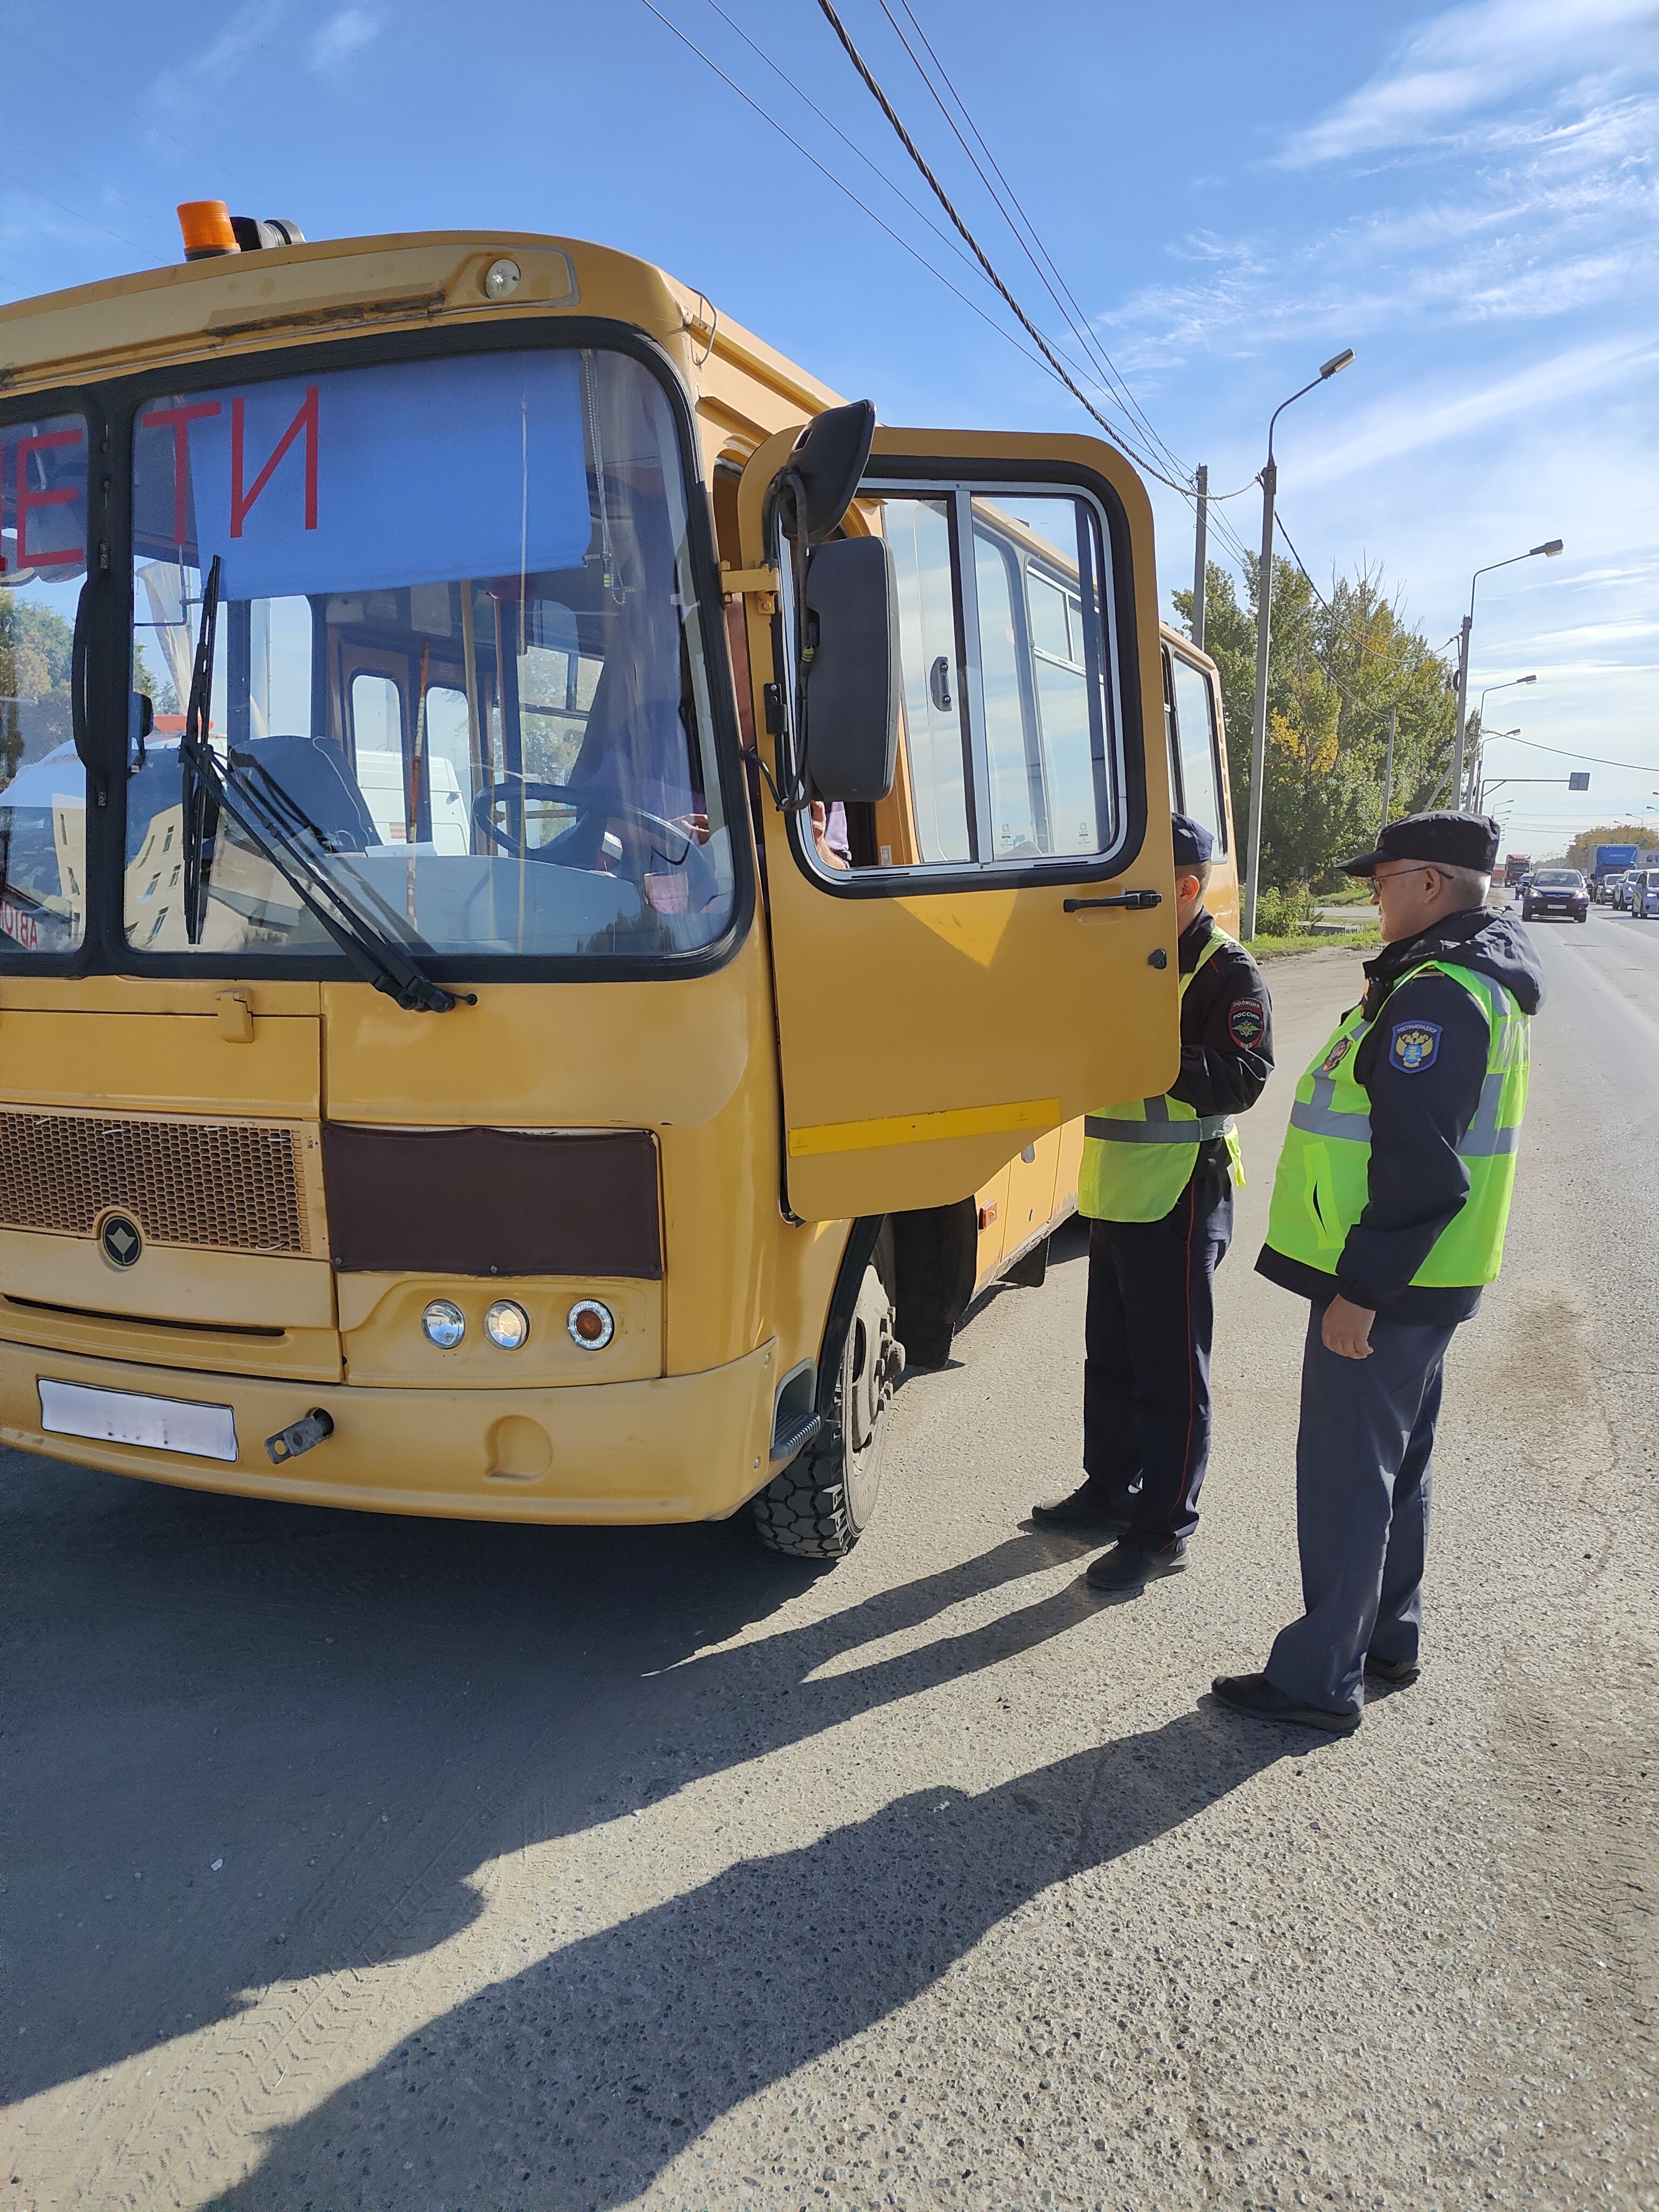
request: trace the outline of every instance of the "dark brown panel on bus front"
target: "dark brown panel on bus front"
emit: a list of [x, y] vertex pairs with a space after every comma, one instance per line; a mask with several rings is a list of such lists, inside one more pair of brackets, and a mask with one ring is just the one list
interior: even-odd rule
[[483, 1128], [421, 1131], [325, 1123], [322, 1134], [330, 1246], [336, 1267], [346, 1271], [405, 1271], [478, 1275], [605, 1275], [659, 1279], [661, 1274], [656, 1146], [648, 1132], [540, 1133]]

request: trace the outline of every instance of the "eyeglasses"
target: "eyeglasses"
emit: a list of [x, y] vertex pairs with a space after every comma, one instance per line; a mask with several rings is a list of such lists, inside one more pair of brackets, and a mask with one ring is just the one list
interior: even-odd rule
[[1389, 870], [1386, 873], [1379, 869], [1373, 872], [1371, 878], [1372, 896], [1375, 896], [1378, 887], [1384, 882], [1393, 880], [1407, 873], [1434, 872], [1427, 863], [1415, 866], [1408, 866]]

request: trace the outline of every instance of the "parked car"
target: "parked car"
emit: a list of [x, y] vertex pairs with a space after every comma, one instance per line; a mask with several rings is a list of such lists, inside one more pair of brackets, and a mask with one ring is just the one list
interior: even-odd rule
[[[1528, 921], [1535, 917], [1564, 916], [1583, 923], [1588, 921], [1589, 895], [1583, 876], [1578, 871], [1562, 868], [1537, 870], [1522, 888], [1522, 919]], [[1659, 871], [1652, 871], [1656, 881], [1659, 884]]]
[[1636, 919], [1649, 919], [1659, 913], [1659, 867], [1635, 871], [1630, 893], [1630, 911]]

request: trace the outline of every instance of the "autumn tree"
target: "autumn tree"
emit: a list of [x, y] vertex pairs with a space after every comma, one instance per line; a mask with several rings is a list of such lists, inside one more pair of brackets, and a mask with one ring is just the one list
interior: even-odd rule
[[[1402, 617], [1370, 569], [1336, 580], [1325, 599], [1293, 562], [1275, 559], [1264, 769], [1261, 873], [1263, 888], [1316, 887], [1329, 880], [1340, 857], [1370, 844], [1381, 826], [1389, 712], [1396, 723], [1392, 815], [1444, 803], [1456, 711], [1448, 665]], [[1246, 564], [1243, 599], [1231, 574], [1213, 563], [1207, 571], [1205, 643], [1220, 672], [1234, 805], [1242, 833], [1249, 805], [1251, 721], [1254, 705], [1257, 562]], [[1190, 635], [1191, 593], [1174, 594], [1175, 608]]]

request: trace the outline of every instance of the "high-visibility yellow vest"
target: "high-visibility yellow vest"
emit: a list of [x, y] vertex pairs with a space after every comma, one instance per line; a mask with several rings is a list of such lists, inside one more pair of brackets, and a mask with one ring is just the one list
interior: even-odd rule
[[[1196, 1166], [1200, 1143], [1224, 1136], [1231, 1171], [1243, 1182], [1235, 1121], [1230, 1115], [1200, 1117], [1192, 1107], [1166, 1095], [1115, 1105], [1085, 1117], [1083, 1155], [1079, 1168], [1078, 1206], [1084, 1217], [1123, 1222], [1160, 1220], [1179, 1200]], [[1233, 943], [1218, 927], [1206, 943], [1191, 972], [1180, 979], [1180, 1000], [1201, 967], [1223, 945]]]
[[[1353, 1073], [1360, 1044], [1373, 1024], [1356, 1007], [1337, 1028], [1298, 1083], [1271, 1203], [1267, 1242], [1273, 1249], [1334, 1277], [1342, 1249], [1369, 1201], [1370, 1096]], [[1530, 1020], [1503, 987], [1475, 971], [1433, 959], [1408, 971], [1408, 975], [1443, 972], [1465, 988], [1486, 1017], [1489, 1033], [1487, 1066], [1477, 1112], [1457, 1150], [1470, 1176], [1469, 1194], [1412, 1279], [1414, 1286], [1474, 1287], [1495, 1280], [1500, 1267], [1528, 1079]], [[1408, 1024], [1396, 1024], [1401, 1066], [1438, 1047], [1431, 1024], [1414, 1040]]]

